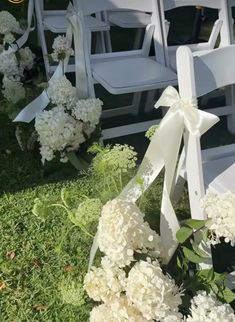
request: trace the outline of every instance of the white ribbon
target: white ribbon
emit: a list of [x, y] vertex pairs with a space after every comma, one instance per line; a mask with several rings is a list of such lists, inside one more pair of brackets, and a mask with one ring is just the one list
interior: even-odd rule
[[[82, 99], [85, 99], [89, 97], [88, 80], [86, 70], [86, 64], [85, 49], [87, 45], [87, 41], [85, 39], [84, 35], [86, 32], [83, 15], [78, 12], [76, 12], [74, 7], [70, 4], [68, 8], [68, 19], [72, 25], [74, 37], [75, 61], [76, 84], [77, 96]], [[87, 36], [91, 37], [90, 36], [90, 32], [91, 31], [87, 30]]]
[[[86, 67], [83, 47], [84, 43], [83, 37], [82, 35], [83, 33], [81, 29], [82, 27], [81, 15], [76, 12], [71, 2], [68, 7], [68, 12], [67, 17], [70, 22], [68, 26], [66, 36], [71, 47], [72, 44], [72, 39], [74, 36], [75, 52], [76, 75], [77, 89], [77, 94], [78, 98], [88, 98], [88, 83], [86, 75]], [[47, 107], [50, 102], [50, 97], [45, 89], [40, 95], [23, 109], [12, 122], [22, 122], [29, 123], [35, 118], [37, 114], [41, 112]], [[64, 61], [60, 62], [52, 77], [49, 81], [49, 85], [56, 78], [61, 77], [66, 72], [69, 61], [70, 55], [67, 55]]]
[[[34, 30], [34, 27], [31, 27], [33, 15], [34, 9], [34, 0], [29, 0], [28, 7], [27, 23], [27, 27], [22, 36], [16, 41], [12, 44], [11, 43], [11, 48], [12, 48], [14, 52], [18, 51], [18, 48], [19, 49], [25, 44], [28, 39], [29, 35], [30, 32]], [[35, 0], [37, 1], [39, 0]]]
[[[175, 88], [168, 86], [154, 107], [167, 106], [170, 108], [160, 124], [150, 143], [136, 176], [131, 180], [123, 190], [119, 197], [130, 202], [135, 202], [152, 183], [158, 176], [163, 168], [165, 169], [165, 174], [161, 208], [160, 229], [162, 242], [165, 249], [165, 259], [167, 263], [174, 253], [177, 247], [176, 233], [180, 226], [170, 198], [172, 187], [173, 189], [176, 169], [181, 143], [185, 129], [191, 134], [199, 137], [210, 129], [213, 125], [219, 121], [218, 117], [212, 114], [197, 109], [196, 101], [191, 102], [181, 99]], [[91, 267], [95, 254], [98, 248], [96, 236], [91, 250], [89, 268]], [[142, 185], [137, 183], [141, 181]]]

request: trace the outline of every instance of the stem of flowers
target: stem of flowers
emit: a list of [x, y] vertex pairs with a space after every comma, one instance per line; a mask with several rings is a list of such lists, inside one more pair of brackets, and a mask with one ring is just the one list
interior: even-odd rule
[[[61, 204], [53, 204], [48, 207], [59, 207], [63, 209], [67, 212], [69, 220], [71, 223], [72, 212], [65, 206]], [[94, 238], [94, 236], [87, 231], [86, 228], [81, 225], [77, 224], [72, 226], [74, 227], [76, 226], [87, 235], [92, 238]]]

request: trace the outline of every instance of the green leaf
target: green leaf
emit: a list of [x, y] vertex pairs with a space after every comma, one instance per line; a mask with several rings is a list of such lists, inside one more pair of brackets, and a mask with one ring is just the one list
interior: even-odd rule
[[184, 255], [189, 261], [197, 264], [200, 263], [204, 262], [204, 259], [200, 256], [196, 254], [191, 250], [185, 247], [183, 247], [183, 251]]
[[35, 202], [32, 210], [33, 214], [39, 218], [43, 221], [46, 221], [47, 218], [49, 213], [49, 210], [46, 204], [42, 202], [39, 198], [37, 198], [33, 201]]
[[213, 281], [215, 277], [215, 273], [213, 268], [209, 269], [206, 269], [200, 270], [197, 274], [199, 277], [206, 281], [210, 283], [211, 282]]
[[178, 256], [177, 257], [177, 266], [181, 269], [182, 269], [182, 265], [180, 260]]
[[205, 243], [208, 239], [208, 233], [209, 229], [208, 228], [204, 228], [202, 229], [198, 232], [197, 233], [197, 239], [198, 243], [200, 241], [204, 241]]
[[183, 243], [193, 234], [193, 230], [191, 228], [187, 227], [182, 227], [177, 231], [176, 236], [179, 243]]
[[206, 225], [207, 221], [208, 220], [199, 220], [193, 219], [189, 219], [185, 221], [184, 224], [185, 225], [186, 225], [193, 229], [198, 230], [202, 228]]
[[197, 243], [192, 240], [191, 241], [191, 242], [193, 249], [197, 255], [202, 256], [200, 257], [207, 258], [208, 256], [208, 254], [201, 249]]
[[222, 294], [224, 295], [222, 295], [224, 300], [225, 300], [226, 303], [230, 303], [234, 301], [235, 299], [235, 293], [230, 290], [230, 289], [226, 287], [223, 291]]

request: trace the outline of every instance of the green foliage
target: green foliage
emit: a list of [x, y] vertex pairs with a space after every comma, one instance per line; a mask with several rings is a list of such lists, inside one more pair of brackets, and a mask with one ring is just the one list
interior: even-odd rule
[[193, 233], [193, 229], [184, 226], [182, 227], [177, 231], [176, 236], [179, 243], [184, 243]]

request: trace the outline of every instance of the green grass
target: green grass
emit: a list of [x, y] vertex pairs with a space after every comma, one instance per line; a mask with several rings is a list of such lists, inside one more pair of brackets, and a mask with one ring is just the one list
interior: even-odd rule
[[62, 245], [60, 247], [61, 237], [66, 226], [71, 226], [64, 213], [55, 210], [45, 223], [32, 214], [33, 203], [35, 198], [47, 195], [47, 198], [54, 198], [60, 194], [60, 189], [66, 186], [77, 197], [82, 187], [84, 194], [86, 190], [82, 181], [78, 180], [73, 182], [60, 184], [52, 184], [20, 192], [13, 195], [3, 195], [0, 199], [0, 214], [1, 218], [0, 225], [0, 284], [4, 283], [6, 287], [0, 291], [0, 321], [13, 321], [17, 322], [30, 321], [87, 321], [90, 304], [88, 300], [85, 305], [76, 306], [63, 303], [59, 289], [60, 284], [66, 279], [68, 285], [72, 280], [81, 286], [81, 278], [85, 273], [87, 269], [91, 239], [87, 237], [76, 228], [72, 229]]

